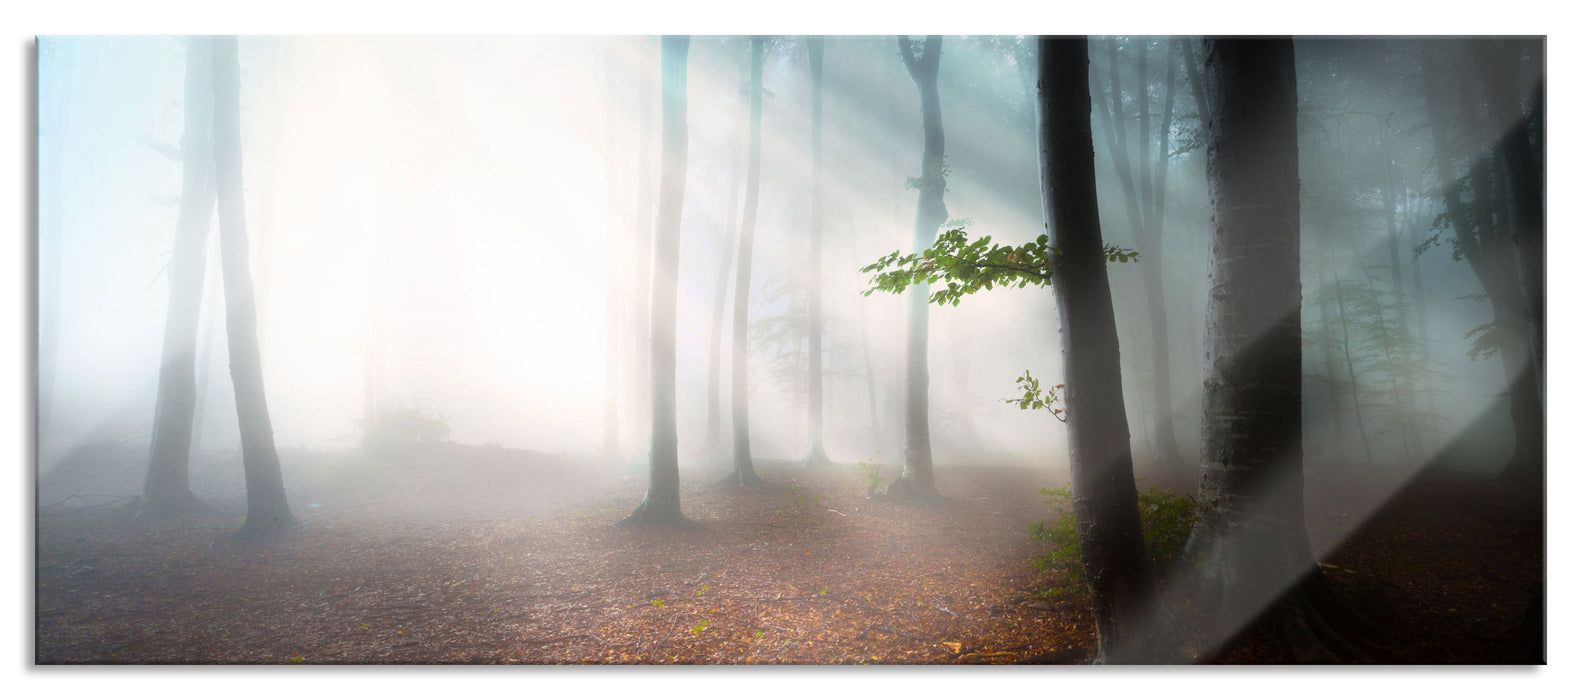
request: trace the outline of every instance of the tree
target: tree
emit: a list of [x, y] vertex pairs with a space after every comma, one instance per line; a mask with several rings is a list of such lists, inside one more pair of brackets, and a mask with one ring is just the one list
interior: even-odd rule
[[246, 520], [236, 536], [241, 539], [265, 539], [281, 535], [299, 525], [289, 508], [266, 401], [249, 259], [243, 194], [240, 104], [240, 71], [236, 36], [213, 38], [213, 125], [216, 187], [226, 308], [228, 349], [239, 424], [248, 504]]
[[[724, 218], [725, 235], [715, 290], [715, 298], [710, 329], [708, 364], [706, 430], [703, 452], [712, 457], [721, 450], [719, 385], [723, 319], [728, 281], [730, 276], [732, 253], [736, 252], [736, 239], [741, 222], [738, 201], [742, 162], [736, 150], [742, 146], [743, 129], [737, 128], [729, 144], [732, 150], [729, 200]], [[748, 122], [748, 62], [743, 61], [740, 66], [738, 91], [743, 112], [739, 125]]]
[[1216, 610], [1216, 640], [1228, 641], [1259, 623], [1278, 633], [1301, 662], [1333, 661], [1355, 653], [1351, 630], [1337, 623], [1348, 610], [1316, 568], [1305, 527], [1301, 446], [1302, 394], [1296, 84], [1293, 43], [1288, 39], [1205, 39], [1208, 111], [1207, 170], [1213, 218], [1214, 251], [1208, 305], [1203, 417], [1202, 473], [1198, 501], [1207, 511], [1192, 535], [1191, 551], [1201, 557], [1204, 589]]
[[822, 175], [823, 43], [823, 37], [808, 36], [806, 40], [811, 74], [811, 109], [812, 207], [809, 238], [807, 338], [809, 355], [807, 372], [808, 394], [809, 447], [803, 463], [808, 466], [822, 466], [831, 463], [823, 447], [823, 323], [821, 290], [822, 272], [822, 224], [823, 220]]
[[215, 57], [211, 56], [212, 42], [201, 37], [188, 40], [183, 112], [184, 122], [181, 147], [183, 188], [171, 258], [167, 267], [169, 290], [163, 346], [151, 440], [149, 464], [138, 518], [158, 518], [206, 508], [190, 489], [189, 472], [197, 394], [195, 372], [197, 335], [203, 298], [207, 237], [215, 204], [214, 157], [210, 136], [215, 120], [213, 103]]
[[1121, 663], [1154, 661], [1148, 610], [1155, 598], [1151, 568], [1144, 546], [1121, 381], [1120, 349], [1106, 267], [1106, 251], [1102, 240], [1095, 179], [1086, 39], [1040, 39], [1038, 45], [1037, 119], [1040, 169], [1045, 215], [1052, 232], [1049, 269], [1060, 319], [1060, 346], [1064, 369], [1065, 413], [1080, 550], [1098, 632], [1097, 659]]
[[725, 482], [740, 485], [751, 485], [762, 481], [753, 469], [749, 428], [747, 366], [748, 356], [748, 299], [750, 290], [753, 236], [757, 217], [761, 160], [762, 84], [764, 37], [753, 37], [750, 44], [749, 133], [746, 192], [740, 234], [733, 321], [732, 382], [733, 452], [731, 473]]
[[[1516, 268], [1508, 227], [1500, 225], [1507, 217], [1497, 216], [1496, 168], [1478, 145], [1481, 135], [1474, 131], [1479, 124], [1475, 101], [1475, 85], [1464, 79], [1454, 86], [1440, 68], [1441, 59], [1454, 63], [1455, 55], [1426, 48], [1422, 60], [1422, 80], [1434, 153], [1433, 160], [1445, 212], [1435, 225], [1450, 228], [1453, 259], [1465, 259], [1484, 289], [1492, 309], [1493, 321], [1474, 331], [1476, 338], [1470, 354], [1476, 357], [1498, 353], [1506, 375], [1513, 432], [1513, 452], [1502, 472], [1508, 479], [1542, 473], [1544, 435], [1543, 404], [1531, 346], [1532, 339]], [[1458, 86], [1463, 127], [1462, 148], [1468, 165], [1465, 177], [1456, 176], [1457, 151], [1451, 139], [1451, 91]], [[1462, 199], [1463, 184], [1470, 186], [1471, 202]]]
[[1169, 138], [1175, 99], [1175, 73], [1178, 44], [1171, 43], [1166, 62], [1166, 90], [1160, 127], [1157, 165], [1150, 170], [1149, 149], [1151, 143], [1146, 40], [1138, 40], [1138, 78], [1136, 96], [1138, 119], [1137, 177], [1135, 187], [1126, 135], [1126, 123], [1117, 42], [1113, 37], [1108, 42], [1111, 107], [1098, 99], [1100, 124], [1105, 127], [1108, 148], [1121, 189], [1133, 235], [1140, 252], [1144, 275], [1144, 288], [1152, 342], [1151, 347], [1155, 442], [1158, 462], [1164, 466], [1184, 463], [1175, 435], [1173, 416], [1174, 404], [1170, 379], [1170, 349], [1165, 298], [1163, 247], [1165, 185], [1169, 162]]
[[[1538, 384], [1542, 387], [1544, 363], [1544, 230], [1543, 173], [1529, 136], [1529, 120], [1524, 114], [1517, 87], [1520, 81], [1519, 70], [1521, 47], [1514, 39], [1493, 39], [1472, 42], [1476, 65], [1486, 87], [1490, 114], [1499, 130], [1498, 154], [1505, 171], [1512, 244], [1516, 261], [1515, 267], [1527, 317], [1531, 348], [1536, 366]], [[1541, 96], [1543, 83], [1540, 78], [1537, 90]], [[1529, 472], [1527, 479], [1535, 480], [1535, 476]], [[1541, 99], [1534, 102], [1541, 110]]]
[[[925, 300], [935, 303], [958, 305], [963, 297], [998, 287], [1053, 286], [1060, 323], [1065, 380], [1054, 388], [1064, 389], [1065, 409], [1049, 409], [1067, 425], [1079, 548], [1100, 639], [1095, 661], [1137, 663], [1156, 660], [1155, 634], [1151, 629], [1154, 577], [1145, 549], [1121, 381], [1119, 342], [1106, 268], [1107, 262], [1134, 262], [1139, 254], [1102, 243], [1093, 155], [1086, 38], [1038, 40], [1035, 115], [1045, 219], [1053, 234], [1019, 246], [995, 245], [989, 236], [970, 241], [961, 227], [948, 230], [920, 253], [893, 252], [862, 270], [877, 273], [865, 295], [878, 291], [897, 293], [938, 282], [946, 283]], [[1030, 374], [1017, 381], [1028, 390], [1020, 406], [1042, 408], [1060, 397], [1042, 394]]]
[[[652, 281], [652, 247], [655, 201], [652, 181], [653, 111], [654, 86], [646, 74], [639, 72], [637, 93], [638, 107], [637, 175], [634, 235], [634, 269], [629, 330], [632, 334], [630, 350], [631, 381], [628, 388], [632, 393], [630, 405], [631, 423], [635, 444], [643, 443], [642, 427], [654, 417], [644, 414], [644, 386], [649, 384], [651, 370], [647, 355], [651, 341], [650, 317], [645, 313]], [[643, 54], [653, 49], [650, 37], [636, 37], [636, 43]]]
[[[886, 498], [928, 504], [941, 498], [935, 486], [928, 419], [928, 286], [914, 285], [908, 292], [906, 356], [905, 452], [902, 475], [885, 490]], [[948, 170], [945, 159], [943, 126], [937, 82], [943, 37], [932, 35], [924, 39], [921, 54], [915, 53], [913, 42], [906, 36], [898, 36], [901, 60], [919, 92], [924, 136], [921, 175], [910, 182], [918, 191], [914, 233], [914, 249], [919, 252], [927, 248], [949, 216], [943, 198]]]
[[679, 264], [681, 215], [686, 185], [687, 136], [686, 86], [689, 37], [666, 36], [661, 39], [662, 108], [661, 123], [663, 146], [661, 156], [660, 197], [654, 225], [655, 237], [650, 318], [653, 337], [650, 347], [652, 394], [648, 492], [634, 512], [620, 523], [624, 526], [663, 526], [687, 522], [680, 509], [680, 484], [677, 442], [675, 387], [676, 383], [676, 281]]

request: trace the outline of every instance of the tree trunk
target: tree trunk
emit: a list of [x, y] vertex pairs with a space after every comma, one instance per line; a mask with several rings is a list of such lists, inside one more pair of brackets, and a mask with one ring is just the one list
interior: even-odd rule
[[1086, 39], [1040, 39], [1038, 49], [1038, 141], [1045, 218], [1051, 230], [1051, 277], [1059, 315], [1069, 449], [1080, 550], [1098, 632], [1096, 660], [1117, 663], [1145, 663], [1157, 660], [1149, 611], [1155, 599], [1152, 570], [1145, 553], [1121, 381], [1120, 352], [1101, 234], [1094, 168]]
[[289, 509], [266, 401], [258, 339], [244, 210], [240, 118], [240, 72], [236, 37], [213, 38], [214, 64], [214, 127], [215, 176], [226, 303], [228, 349], [239, 422], [248, 507], [246, 520], [236, 536], [240, 539], [262, 539], [281, 535], [299, 525]]
[[725, 482], [740, 485], [751, 485], [762, 481], [753, 469], [748, 410], [748, 310], [751, 276], [753, 234], [756, 224], [759, 193], [761, 158], [762, 80], [764, 37], [752, 37], [750, 46], [749, 135], [746, 190], [739, 246], [733, 319], [732, 373], [733, 469]]
[[[928, 418], [928, 284], [917, 284], [909, 288], [906, 348], [905, 456], [901, 475], [885, 492], [886, 498], [926, 504], [940, 499], [935, 486]], [[915, 221], [913, 249], [919, 253], [929, 247], [949, 215], [943, 200], [946, 173], [943, 126], [937, 84], [942, 37], [936, 35], [925, 38], [921, 57], [914, 54], [911, 42], [905, 35], [898, 38], [903, 64], [919, 91], [924, 135], [922, 171], [918, 181], [919, 194]]]
[[[715, 290], [715, 300], [709, 338], [706, 435], [704, 442], [704, 453], [711, 459], [721, 451], [719, 384], [720, 380], [720, 361], [725, 303], [731, 269], [731, 258], [736, 249], [737, 236], [740, 223], [739, 202], [742, 160], [738, 157], [744, 129], [739, 127], [748, 120], [749, 100], [741, 99], [743, 113], [730, 143], [732, 168], [729, 182], [730, 190], [728, 206], [724, 216], [725, 235]], [[739, 85], [743, 97], [748, 87], [748, 62], [743, 61], [740, 66]]]
[[1396, 188], [1398, 184], [1393, 159], [1386, 157], [1390, 167], [1386, 172], [1381, 194], [1385, 211], [1388, 247], [1390, 256], [1396, 327], [1402, 343], [1397, 350], [1401, 357], [1397, 366], [1399, 375], [1398, 408], [1402, 413], [1401, 426], [1404, 457], [1410, 461], [1420, 460], [1423, 453], [1422, 435], [1419, 427], [1421, 419], [1418, 408], [1415, 365], [1418, 360], [1412, 335], [1409, 329], [1403, 264], [1401, 260], [1400, 249], [1403, 237], [1398, 224]]
[[[1139, 62], [1139, 177], [1142, 193], [1134, 183], [1123, 107], [1117, 44], [1112, 37], [1108, 42], [1109, 55], [1110, 108], [1099, 99], [1100, 122], [1105, 129], [1112, 161], [1121, 189], [1133, 235], [1141, 255], [1145, 296], [1152, 342], [1150, 349], [1153, 372], [1154, 421], [1157, 462], [1165, 466], [1181, 463], [1180, 450], [1176, 440], [1173, 422], [1173, 400], [1169, 376], [1169, 348], [1164, 289], [1162, 243], [1162, 222], [1159, 215], [1164, 183], [1163, 176], [1168, 160], [1167, 139], [1162, 141], [1157, 186], [1147, 167], [1148, 133], [1145, 58]], [[1161, 136], [1166, 137], [1169, 126], [1167, 115]]]
[[1512, 243], [1515, 251], [1517, 279], [1528, 322], [1531, 349], [1540, 386], [1543, 380], [1545, 331], [1544, 280], [1545, 215], [1543, 199], [1543, 173], [1534, 154], [1518, 90], [1520, 49], [1512, 40], [1480, 40], [1472, 42], [1477, 65], [1486, 86], [1490, 113], [1499, 132], [1498, 155], [1505, 168]]
[[662, 149], [659, 200], [654, 226], [655, 238], [650, 318], [653, 337], [650, 348], [652, 392], [651, 411], [652, 415], [649, 488], [644, 500], [621, 525], [653, 526], [672, 525], [686, 521], [681, 511], [676, 414], [676, 337], [677, 273], [679, 265], [681, 214], [685, 190], [687, 150], [687, 73], [688, 37], [665, 36], [661, 41], [662, 105]]
[[1302, 394], [1296, 81], [1293, 44], [1290, 39], [1205, 39], [1208, 114], [1207, 169], [1214, 225], [1214, 257], [1208, 305], [1201, 482], [1198, 501], [1208, 511], [1193, 535], [1193, 549], [1203, 554], [1206, 591], [1217, 596], [1216, 641], [1228, 641], [1261, 620], [1274, 625], [1300, 662], [1335, 660], [1350, 652], [1346, 636], [1330, 624], [1336, 597], [1316, 570], [1305, 527], [1301, 446]]
[[211, 40], [193, 37], [188, 41], [182, 146], [183, 166], [183, 188], [175, 238], [167, 271], [169, 290], [163, 348], [151, 441], [149, 465], [138, 518], [160, 518], [206, 508], [192, 493], [189, 479], [190, 455], [196, 407], [196, 342], [204, 288], [206, 244], [215, 201], [213, 152], [209, 133], [214, 123], [214, 60]]
[[[1494, 322], [1504, 338], [1499, 350], [1509, 389], [1509, 408], [1513, 429], [1513, 453], [1501, 473], [1509, 478], [1541, 472], [1544, 440], [1543, 410], [1535, 373], [1526, 373], [1524, 367], [1532, 362], [1519, 289], [1514, 281], [1514, 260], [1509, 247], [1500, 240], [1489, 212], [1495, 196], [1487, 180], [1475, 172], [1482, 155], [1470, 132], [1464, 136], [1475, 201], [1485, 204], [1471, 211], [1459, 194], [1454, 166], [1454, 156], [1446, 123], [1450, 106], [1447, 85], [1436, 56], [1424, 56], [1422, 68], [1429, 126], [1434, 146], [1434, 160], [1442, 197], [1458, 246], [1490, 299]], [[1461, 82], [1461, 108], [1468, 128], [1476, 121], [1476, 108], [1470, 84]]]
[[[648, 297], [652, 282], [652, 247], [655, 199], [652, 182], [653, 110], [654, 84], [640, 69], [638, 83], [638, 122], [636, 208], [634, 219], [635, 262], [630, 313], [631, 351], [631, 421], [634, 447], [650, 440], [640, 430], [653, 419], [643, 411], [648, 398], [643, 395], [650, 382], [649, 352], [651, 337]], [[638, 37], [640, 64], [650, 56], [653, 45], [648, 37]]]
[[803, 466], [818, 467], [829, 465], [829, 455], [824, 455], [824, 208], [824, 36], [807, 36], [807, 61], [813, 84], [813, 137], [812, 141], [813, 173], [813, 215], [808, 229], [807, 282], [807, 454], [802, 461]]
[[[868, 401], [870, 422], [876, 455], [882, 454], [884, 449], [874, 366], [869, 337], [868, 317], [865, 300], [856, 300], [858, 320]], [[854, 246], [847, 249], [851, 256], [851, 269], [860, 269]], [[847, 235], [850, 239], [850, 226], [848, 221]]]
[[808, 399], [809, 447], [803, 462], [805, 466], [824, 466], [830, 463], [823, 444], [823, 393], [822, 282], [822, 227], [823, 223], [822, 164], [823, 57], [824, 41], [822, 37], [809, 36], [806, 40], [809, 53], [812, 92], [811, 107], [812, 206], [809, 238], [808, 299]]

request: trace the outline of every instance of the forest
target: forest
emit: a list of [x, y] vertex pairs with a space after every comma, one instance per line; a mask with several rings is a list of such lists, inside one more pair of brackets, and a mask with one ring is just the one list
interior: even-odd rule
[[37, 37], [32, 664], [798, 664], [802, 665], [1111, 664], [1546, 664], [1546, 38], [836, 35], [247, 36], [43, 36]]

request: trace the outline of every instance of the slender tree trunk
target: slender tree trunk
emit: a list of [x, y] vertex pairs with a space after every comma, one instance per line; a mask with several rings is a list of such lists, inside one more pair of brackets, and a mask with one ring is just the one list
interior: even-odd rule
[[687, 149], [687, 73], [688, 37], [666, 36], [661, 41], [662, 105], [662, 149], [659, 200], [654, 226], [655, 238], [650, 318], [653, 337], [650, 348], [652, 374], [650, 470], [649, 489], [642, 503], [621, 524], [645, 526], [671, 525], [686, 521], [681, 511], [676, 410], [676, 334], [677, 274], [679, 268], [681, 212], [685, 193]]
[[704, 442], [704, 453], [712, 458], [722, 450], [720, 426], [720, 362], [725, 304], [731, 268], [732, 254], [736, 252], [736, 242], [740, 219], [738, 198], [740, 193], [742, 160], [739, 156], [745, 130], [740, 126], [748, 121], [749, 102], [745, 97], [748, 86], [748, 62], [744, 60], [740, 65], [739, 88], [743, 113], [730, 143], [731, 163], [730, 192], [727, 210], [724, 216], [725, 236], [716, 284], [709, 344], [706, 435]]
[[1152, 570], [1145, 553], [1121, 381], [1120, 350], [1103, 250], [1094, 169], [1086, 39], [1040, 39], [1038, 47], [1038, 142], [1045, 218], [1051, 230], [1051, 277], [1059, 315], [1069, 449], [1080, 550], [1098, 632], [1097, 660], [1115, 663], [1145, 663], [1157, 661], [1149, 609], [1155, 602]]
[[1301, 444], [1302, 400], [1300, 253], [1295, 62], [1293, 44], [1287, 39], [1205, 39], [1208, 114], [1207, 168], [1214, 225], [1214, 259], [1208, 304], [1202, 460], [1199, 501], [1208, 512], [1193, 536], [1193, 548], [1202, 553], [1208, 591], [1218, 594], [1216, 639], [1230, 640], [1260, 620], [1275, 625], [1300, 662], [1334, 660], [1349, 652], [1346, 634], [1332, 626], [1336, 596], [1316, 569], [1305, 527]]
[[1170, 118], [1165, 119], [1157, 188], [1147, 166], [1148, 138], [1148, 103], [1146, 93], [1146, 53], [1140, 62], [1139, 79], [1139, 159], [1141, 194], [1134, 182], [1129, 151], [1125, 136], [1126, 124], [1123, 107], [1117, 42], [1112, 38], [1108, 40], [1110, 97], [1111, 107], [1106, 107], [1102, 98], [1098, 102], [1098, 108], [1115, 171], [1119, 180], [1134, 238], [1141, 254], [1145, 297], [1153, 342], [1150, 348], [1153, 371], [1154, 422], [1157, 459], [1162, 466], [1182, 463], [1173, 423], [1173, 399], [1169, 375], [1169, 346], [1164, 294], [1162, 239], [1162, 224], [1158, 210], [1162, 205], [1163, 173], [1168, 162], [1167, 137]]
[[158, 518], [205, 508], [190, 489], [190, 456], [197, 396], [195, 376], [196, 338], [201, 315], [209, 224], [215, 207], [214, 156], [209, 135], [214, 124], [214, 72], [213, 42], [205, 38], [188, 39], [182, 146], [183, 164], [183, 189], [175, 239], [167, 271], [169, 290], [163, 347], [147, 475], [138, 518]]
[[[874, 373], [875, 372], [869, 340], [867, 306], [864, 300], [857, 300], [858, 319], [864, 366], [864, 375], [867, 391], [870, 421], [876, 454], [882, 454], [884, 447], [879, 410], [879, 404]], [[851, 269], [859, 269], [854, 246], [847, 249], [851, 255]], [[847, 232], [850, 238], [850, 226], [848, 225]]]
[[[1340, 363], [1333, 336], [1336, 326], [1331, 314], [1330, 303], [1321, 290], [1318, 297], [1321, 319], [1321, 331], [1320, 336], [1323, 347], [1325, 370], [1325, 393], [1328, 400], [1331, 418], [1330, 425], [1332, 431], [1333, 449], [1325, 451], [1334, 459], [1343, 461], [1345, 455], [1343, 435], [1341, 429], [1340, 417], [1342, 413], [1340, 393], [1337, 389], [1340, 378]], [[1338, 298], [1339, 290], [1333, 288], [1328, 296]]]
[[244, 539], [272, 538], [298, 526], [289, 508], [267, 406], [259, 349], [244, 210], [242, 172], [242, 148], [240, 128], [240, 74], [236, 36], [214, 38], [214, 128], [215, 175], [226, 298], [228, 348], [240, 429], [248, 506], [247, 517], [236, 537]]
[[[1152, 174], [1155, 181], [1150, 213], [1147, 218], [1149, 245], [1152, 249], [1152, 261], [1142, 260], [1153, 342], [1153, 388], [1155, 411], [1154, 431], [1158, 444], [1155, 453], [1161, 465], [1181, 468], [1188, 464], [1182, 456], [1175, 434], [1173, 393], [1170, 368], [1171, 346], [1169, 338], [1165, 294], [1163, 239], [1166, 176], [1169, 164], [1169, 137], [1173, 119], [1175, 92], [1176, 45], [1172, 43], [1166, 61], [1166, 91], [1160, 128], [1158, 162]], [[1139, 161], [1145, 161], [1146, 141]]]
[[[928, 417], [928, 284], [917, 284], [909, 288], [906, 354], [905, 456], [901, 475], [885, 492], [886, 497], [909, 502], [929, 503], [938, 500], [939, 495], [935, 486]], [[925, 38], [921, 57], [915, 54], [910, 40], [905, 36], [897, 37], [903, 64], [919, 90], [924, 134], [924, 145], [914, 232], [913, 251], [920, 252], [929, 247], [949, 215], [943, 200], [946, 175], [943, 128], [937, 83], [942, 37], [936, 35]]]
[[739, 485], [751, 485], [762, 481], [753, 469], [748, 409], [748, 313], [751, 273], [753, 237], [757, 216], [761, 159], [762, 78], [764, 37], [752, 37], [750, 47], [749, 136], [746, 191], [739, 245], [733, 318], [732, 373], [733, 469], [726, 482]]
[[1382, 196], [1385, 212], [1388, 245], [1390, 255], [1396, 327], [1403, 344], [1395, 350], [1400, 362], [1394, 364], [1399, 375], [1399, 394], [1398, 409], [1403, 413], [1401, 423], [1404, 457], [1408, 460], [1421, 459], [1423, 451], [1422, 435], [1418, 426], [1420, 419], [1417, 402], [1416, 369], [1417, 356], [1413, 349], [1413, 338], [1409, 329], [1404, 274], [1400, 251], [1403, 237], [1398, 224], [1396, 188], [1398, 184], [1395, 176], [1393, 159], [1387, 158], [1391, 166], [1382, 189]]
[[[633, 445], [640, 445], [650, 440], [641, 429], [653, 419], [642, 408], [649, 403], [644, 393], [650, 382], [649, 349], [651, 338], [648, 296], [652, 285], [652, 247], [655, 199], [652, 181], [653, 114], [655, 86], [645, 71], [639, 71], [638, 120], [636, 211], [633, 221], [637, 224], [634, 230], [636, 262], [630, 310], [632, 339], [631, 354], [632, 379], [629, 389], [632, 393], [632, 409]], [[654, 46], [649, 37], [639, 37], [637, 41], [642, 59], [647, 61]]]
[[823, 357], [822, 270], [823, 201], [822, 182], [822, 135], [824, 38], [809, 35], [806, 39], [809, 53], [811, 81], [811, 111], [812, 207], [809, 238], [808, 287], [808, 417], [809, 447], [803, 462], [805, 466], [824, 466], [830, 463], [823, 444], [823, 384], [824, 380]]

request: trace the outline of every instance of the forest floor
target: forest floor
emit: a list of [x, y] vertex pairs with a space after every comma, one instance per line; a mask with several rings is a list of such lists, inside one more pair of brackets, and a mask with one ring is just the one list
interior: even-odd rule
[[[1043, 546], [1029, 539], [1027, 524], [1051, 517], [1037, 490], [1060, 485], [1050, 474], [1010, 468], [940, 468], [938, 484], [948, 501], [927, 511], [865, 498], [867, 483], [852, 464], [813, 469], [782, 463], [759, 464], [763, 487], [729, 487], [692, 475], [683, 478], [683, 509], [701, 528], [663, 534], [613, 528], [642, 498], [644, 477], [513, 450], [453, 447], [447, 458], [470, 464], [445, 473], [406, 471], [383, 476], [376, 491], [329, 488], [292, 495], [303, 528], [288, 542], [245, 546], [228, 538], [241, 521], [237, 504], [159, 525], [134, 524], [126, 508], [42, 504], [36, 532], [35, 661], [42, 664], [510, 664], [900, 664], [1081, 663], [1093, 649], [1094, 628], [1083, 597], [1038, 598], [1051, 581], [1028, 563]], [[1416, 479], [1393, 496], [1385, 485], [1368, 492], [1309, 482], [1309, 521], [1315, 548], [1325, 570], [1342, 591], [1389, 612], [1391, 635], [1379, 660], [1395, 663], [1500, 663], [1500, 640], [1513, 629], [1542, 574], [1542, 546], [1479, 480], [1439, 474]], [[1289, 663], [1282, 646], [1256, 636], [1219, 659], [1230, 663]], [[1191, 490], [1190, 475], [1146, 484]]]

